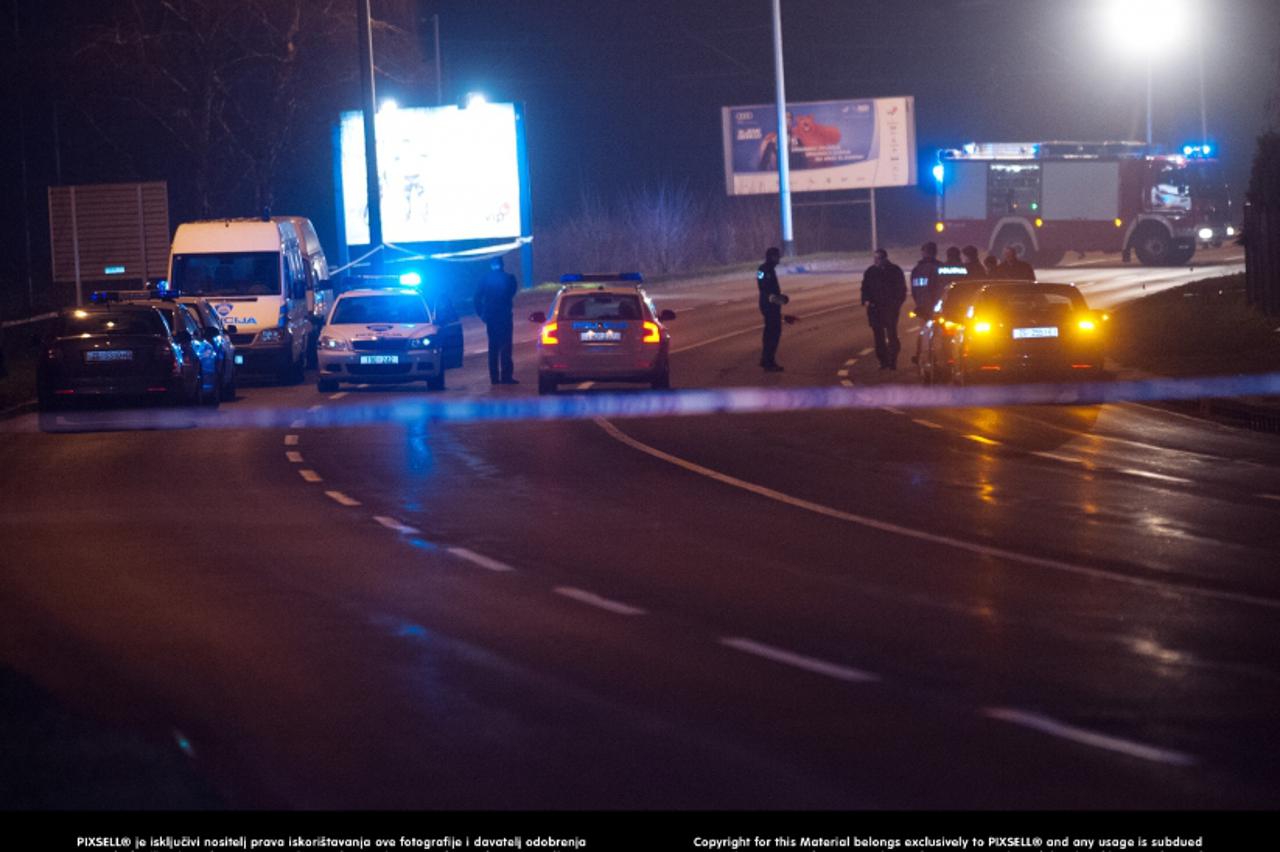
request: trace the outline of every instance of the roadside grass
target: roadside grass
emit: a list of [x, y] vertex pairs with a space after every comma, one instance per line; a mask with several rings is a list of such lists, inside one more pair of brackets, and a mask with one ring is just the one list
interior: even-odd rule
[[1112, 312], [1110, 357], [1121, 364], [1155, 374], [1179, 377], [1262, 373], [1280, 370], [1280, 318], [1270, 318], [1247, 304], [1243, 273], [1197, 281], [1121, 305]]

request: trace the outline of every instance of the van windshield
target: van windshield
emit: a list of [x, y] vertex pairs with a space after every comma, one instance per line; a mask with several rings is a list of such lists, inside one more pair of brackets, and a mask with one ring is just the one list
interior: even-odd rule
[[277, 252], [232, 252], [173, 255], [171, 288], [186, 295], [252, 296], [259, 295], [281, 295], [279, 266], [280, 256]]

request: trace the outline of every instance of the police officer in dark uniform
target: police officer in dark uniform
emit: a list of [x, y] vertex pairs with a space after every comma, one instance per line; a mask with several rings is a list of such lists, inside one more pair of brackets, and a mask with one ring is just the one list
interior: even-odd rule
[[897, 329], [899, 313], [907, 292], [905, 277], [901, 268], [890, 262], [884, 249], [877, 249], [874, 254], [875, 263], [864, 272], [861, 288], [861, 303], [867, 307], [867, 318], [873, 333], [876, 354], [882, 370], [896, 370], [900, 344]]
[[940, 264], [937, 259], [937, 245], [933, 242], [927, 242], [921, 246], [922, 257], [913, 268], [911, 272], [911, 293], [914, 303], [916, 315], [923, 318], [928, 317], [938, 297], [938, 280]]
[[775, 358], [780, 339], [782, 327], [782, 305], [787, 303], [788, 297], [781, 293], [780, 286], [776, 273], [776, 267], [780, 260], [781, 253], [777, 247], [770, 247], [766, 253], [765, 262], [758, 267], [756, 278], [759, 292], [759, 309], [764, 319], [762, 343], [761, 367], [768, 372], [778, 372], [784, 369], [777, 363]]
[[488, 340], [488, 361], [491, 384], [519, 384], [513, 376], [513, 301], [518, 289], [515, 276], [505, 272], [502, 257], [495, 257], [491, 262], [490, 269], [483, 277], [476, 291], [474, 302], [476, 314], [485, 322]]

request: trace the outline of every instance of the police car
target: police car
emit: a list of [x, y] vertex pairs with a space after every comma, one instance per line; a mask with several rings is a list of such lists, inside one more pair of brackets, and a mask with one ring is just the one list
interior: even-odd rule
[[318, 342], [318, 390], [324, 392], [336, 390], [341, 382], [399, 384], [424, 380], [430, 390], [444, 390], [446, 361], [442, 337], [444, 331], [424, 297], [414, 289], [360, 289], [348, 291], [336, 299]]
[[536, 312], [528, 319], [543, 326], [537, 341], [539, 394], [553, 394], [561, 383], [588, 381], [619, 382], [643, 382], [655, 389], [670, 388], [670, 335], [663, 324], [676, 318], [672, 310], [658, 311], [640, 284], [641, 278], [636, 272], [619, 275], [565, 275], [561, 280], [563, 285], [555, 296], [548, 312]]

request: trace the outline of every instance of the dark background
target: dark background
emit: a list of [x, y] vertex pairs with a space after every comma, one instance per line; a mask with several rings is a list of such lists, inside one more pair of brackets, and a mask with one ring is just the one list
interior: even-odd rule
[[[451, 103], [472, 90], [526, 104], [535, 234], [580, 209], [583, 197], [609, 199], [640, 188], [674, 184], [708, 199], [724, 193], [719, 107], [771, 101], [774, 95], [769, 0], [653, 0], [631, 4], [560, 0], [409, 1], [406, 23], [420, 46], [418, 74], [391, 67], [379, 79], [379, 97], [395, 97], [403, 105], [435, 103], [431, 15], [440, 15], [444, 98]], [[931, 164], [935, 150], [972, 140], [1137, 139], [1145, 134], [1144, 66], [1103, 34], [1097, 3], [1032, 0], [921, 0], [891, 4], [860, 0], [783, 0], [787, 95], [793, 101], [900, 95], [916, 97], [920, 186], [879, 193], [882, 242], [914, 243], [927, 231], [932, 211]], [[0, 265], [5, 316], [22, 311], [11, 296], [26, 289], [21, 153], [24, 140], [33, 280], [38, 291], [48, 277], [46, 192], [60, 166], [63, 184], [161, 179], [170, 182], [171, 226], [200, 215], [168, 150], [173, 144], [141, 118], [113, 121], [83, 49], [89, 34], [123, 4], [14, 0], [5, 9], [9, 67], [0, 136], [6, 167], [0, 183], [0, 224], [8, 240]], [[1280, 5], [1269, 0], [1197, 3], [1199, 19], [1187, 44], [1155, 64], [1155, 141], [1177, 147], [1200, 136], [1199, 77], [1195, 35], [1203, 39], [1208, 125], [1237, 200], [1242, 196], [1257, 135], [1275, 124]], [[274, 177], [273, 210], [311, 216], [328, 247], [335, 243], [330, 132], [338, 110], [357, 107], [353, 45], [311, 68], [327, 100], [299, 117], [288, 155]], [[223, 201], [214, 215], [248, 215], [257, 211], [247, 190]], [[355, 3], [316, 1], [316, 14], [355, 19]], [[864, 233], [865, 212], [850, 210], [850, 228]], [[386, 34], [375, 34], [375, 55]]]

